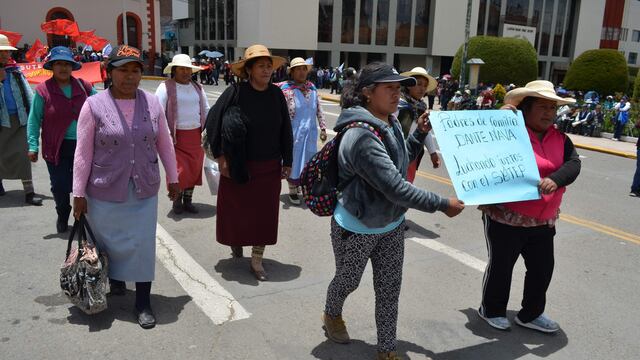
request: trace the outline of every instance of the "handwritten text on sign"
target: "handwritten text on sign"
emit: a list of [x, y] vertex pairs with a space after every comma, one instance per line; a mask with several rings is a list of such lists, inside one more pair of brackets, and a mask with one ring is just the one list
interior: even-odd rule
[[482, 111], [435, 111], [430, 113], [430, 121], [432, 125], [448, 171], [458, 197], [468, 205], [489, 204], [538, 199], [539, 195], [537, 185], [540, 179], [532, 148], [521, 111], [516, 114], [508, 110], [484, 110]]

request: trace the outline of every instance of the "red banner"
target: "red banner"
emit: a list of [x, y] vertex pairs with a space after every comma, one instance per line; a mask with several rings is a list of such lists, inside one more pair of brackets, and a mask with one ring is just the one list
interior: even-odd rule
[[107, 39], [97, 36], [93, 36], [92, 38], [88, 39], [88, 41], [84, 41], [86, 45], [87, 45], [91, 46], [94, 51], [99, 51], [103, 49], [109, 42]]
[[72, 37], [76, 37], [80, 35], [79, 29], [77, 23], [67, 19], [55, 19], [41, 24], [41, 30], [47, 34], [62, 35], [67, 35]]
[[36, 40], [32, 46], [27, 52], [25, 55], [26, 60], [30, 62], [33, 62], [39, 57], [46, 54], [47, 52], [46, 48], [43, 46], [39, 39], [36, 39]]
[[[21, 63], [17, 64], [29, 83], [38, 84], [48, 80], [52, 75], [52, 71], [43, 68], [44, 63]], [[73, 76], [77, 78], [80, 78], [93, 84], [103, 81], [101, 77], [100, 62], [90, 62], [88, 63], [84, 63], [81, 69], [72, 72]]]
[[0, 34], [6, 35], [10, 43], [13, 47], [17, 47], [19, 41], [22, 37], [22, 34], [5, 30], [0, 29]]
[[80, 31], [78, 36], [74, 37], [73, 40], [77, 42], [86, 43], [95, 36], [95, 30], [90, 30], [88, 31]]

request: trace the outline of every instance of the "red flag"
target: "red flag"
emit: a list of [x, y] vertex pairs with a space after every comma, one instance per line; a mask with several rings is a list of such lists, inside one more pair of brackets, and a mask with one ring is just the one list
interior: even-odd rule
[[41, 43], [39, 39], [36, 39], [36, 40], [32, 46], [27, 52], [25, 55], [25, 59], [29, 62], [34, 62], [36, 58], [41, 56], [42, 55], [46, 54], [46, 50], [42, 43]]
[[93, 36], [92, 38], [87, 41], [85, 41], [85, 44], [91, 46], [94, 51], [99, 51], [103, 49], [109, 42], [107, 39], [97, 36]]
[[41, 24], [42, 31], [48, 34], [61, 35], [67, 35], [71, 37], [75, 37], [80, 35], [79, 29], [77, 23], [67, 19], [55, 19]]
[[22, 34], [5, 30], [0, 29], [0, 34], [6, 35], [9, 41], [12, 46], [17, 47], [18, 43], [22, 36]]
[[95, 36], [95, 28], [94, 30], [84, 31], [80, 31], [78, 36], [77, 36], [72, 39], [77, 42], [85, 43], [86, 44], [89, 40]]

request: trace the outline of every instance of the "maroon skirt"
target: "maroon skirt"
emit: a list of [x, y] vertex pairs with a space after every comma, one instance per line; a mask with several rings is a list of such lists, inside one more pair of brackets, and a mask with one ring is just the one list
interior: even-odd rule
[[250, 180], [244, 184], [238, 184], [228, 178], [221, 176], [217, 198], [216, 225], [216, 238], [219, 243], [231, 246], [260, 246], [276, 244], [278, 232], [279, 210], [279, 197], [281, 190], [281, 160], [258, 161], [251, 161], [247, 163]]

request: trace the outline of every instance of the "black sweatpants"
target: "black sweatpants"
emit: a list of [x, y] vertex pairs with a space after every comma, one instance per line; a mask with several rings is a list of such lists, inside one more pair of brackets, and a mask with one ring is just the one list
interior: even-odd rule
[[481, 311], [485, 317], [505, 317], [510, 291], [513, 268], [519, 256], [523, 257], [526, 269], [522, 307], [517, 317], [523, 322], [530, 322], [543, 313], [546, 302], [546, 292], [551, 281], [554, 265], [553, 239], [555, 234], [555, 227], [544, 226], [532, 227], [521, 227], [506, 225], [495, 221], [483, 213], [483, 219], [489, 259], [484, 275]]
[[71, 211], [70, 195], [72, 191], [73, 171], [73, 166], [76, 144], [76, 140], [65, 139], [62, 143], [59, 152], [59, 160], [58, 165], [48, 161], [46, 162], [50, 177], [51, 189], [56, 205], [56, 210], [61, 220], [67, 220]]

